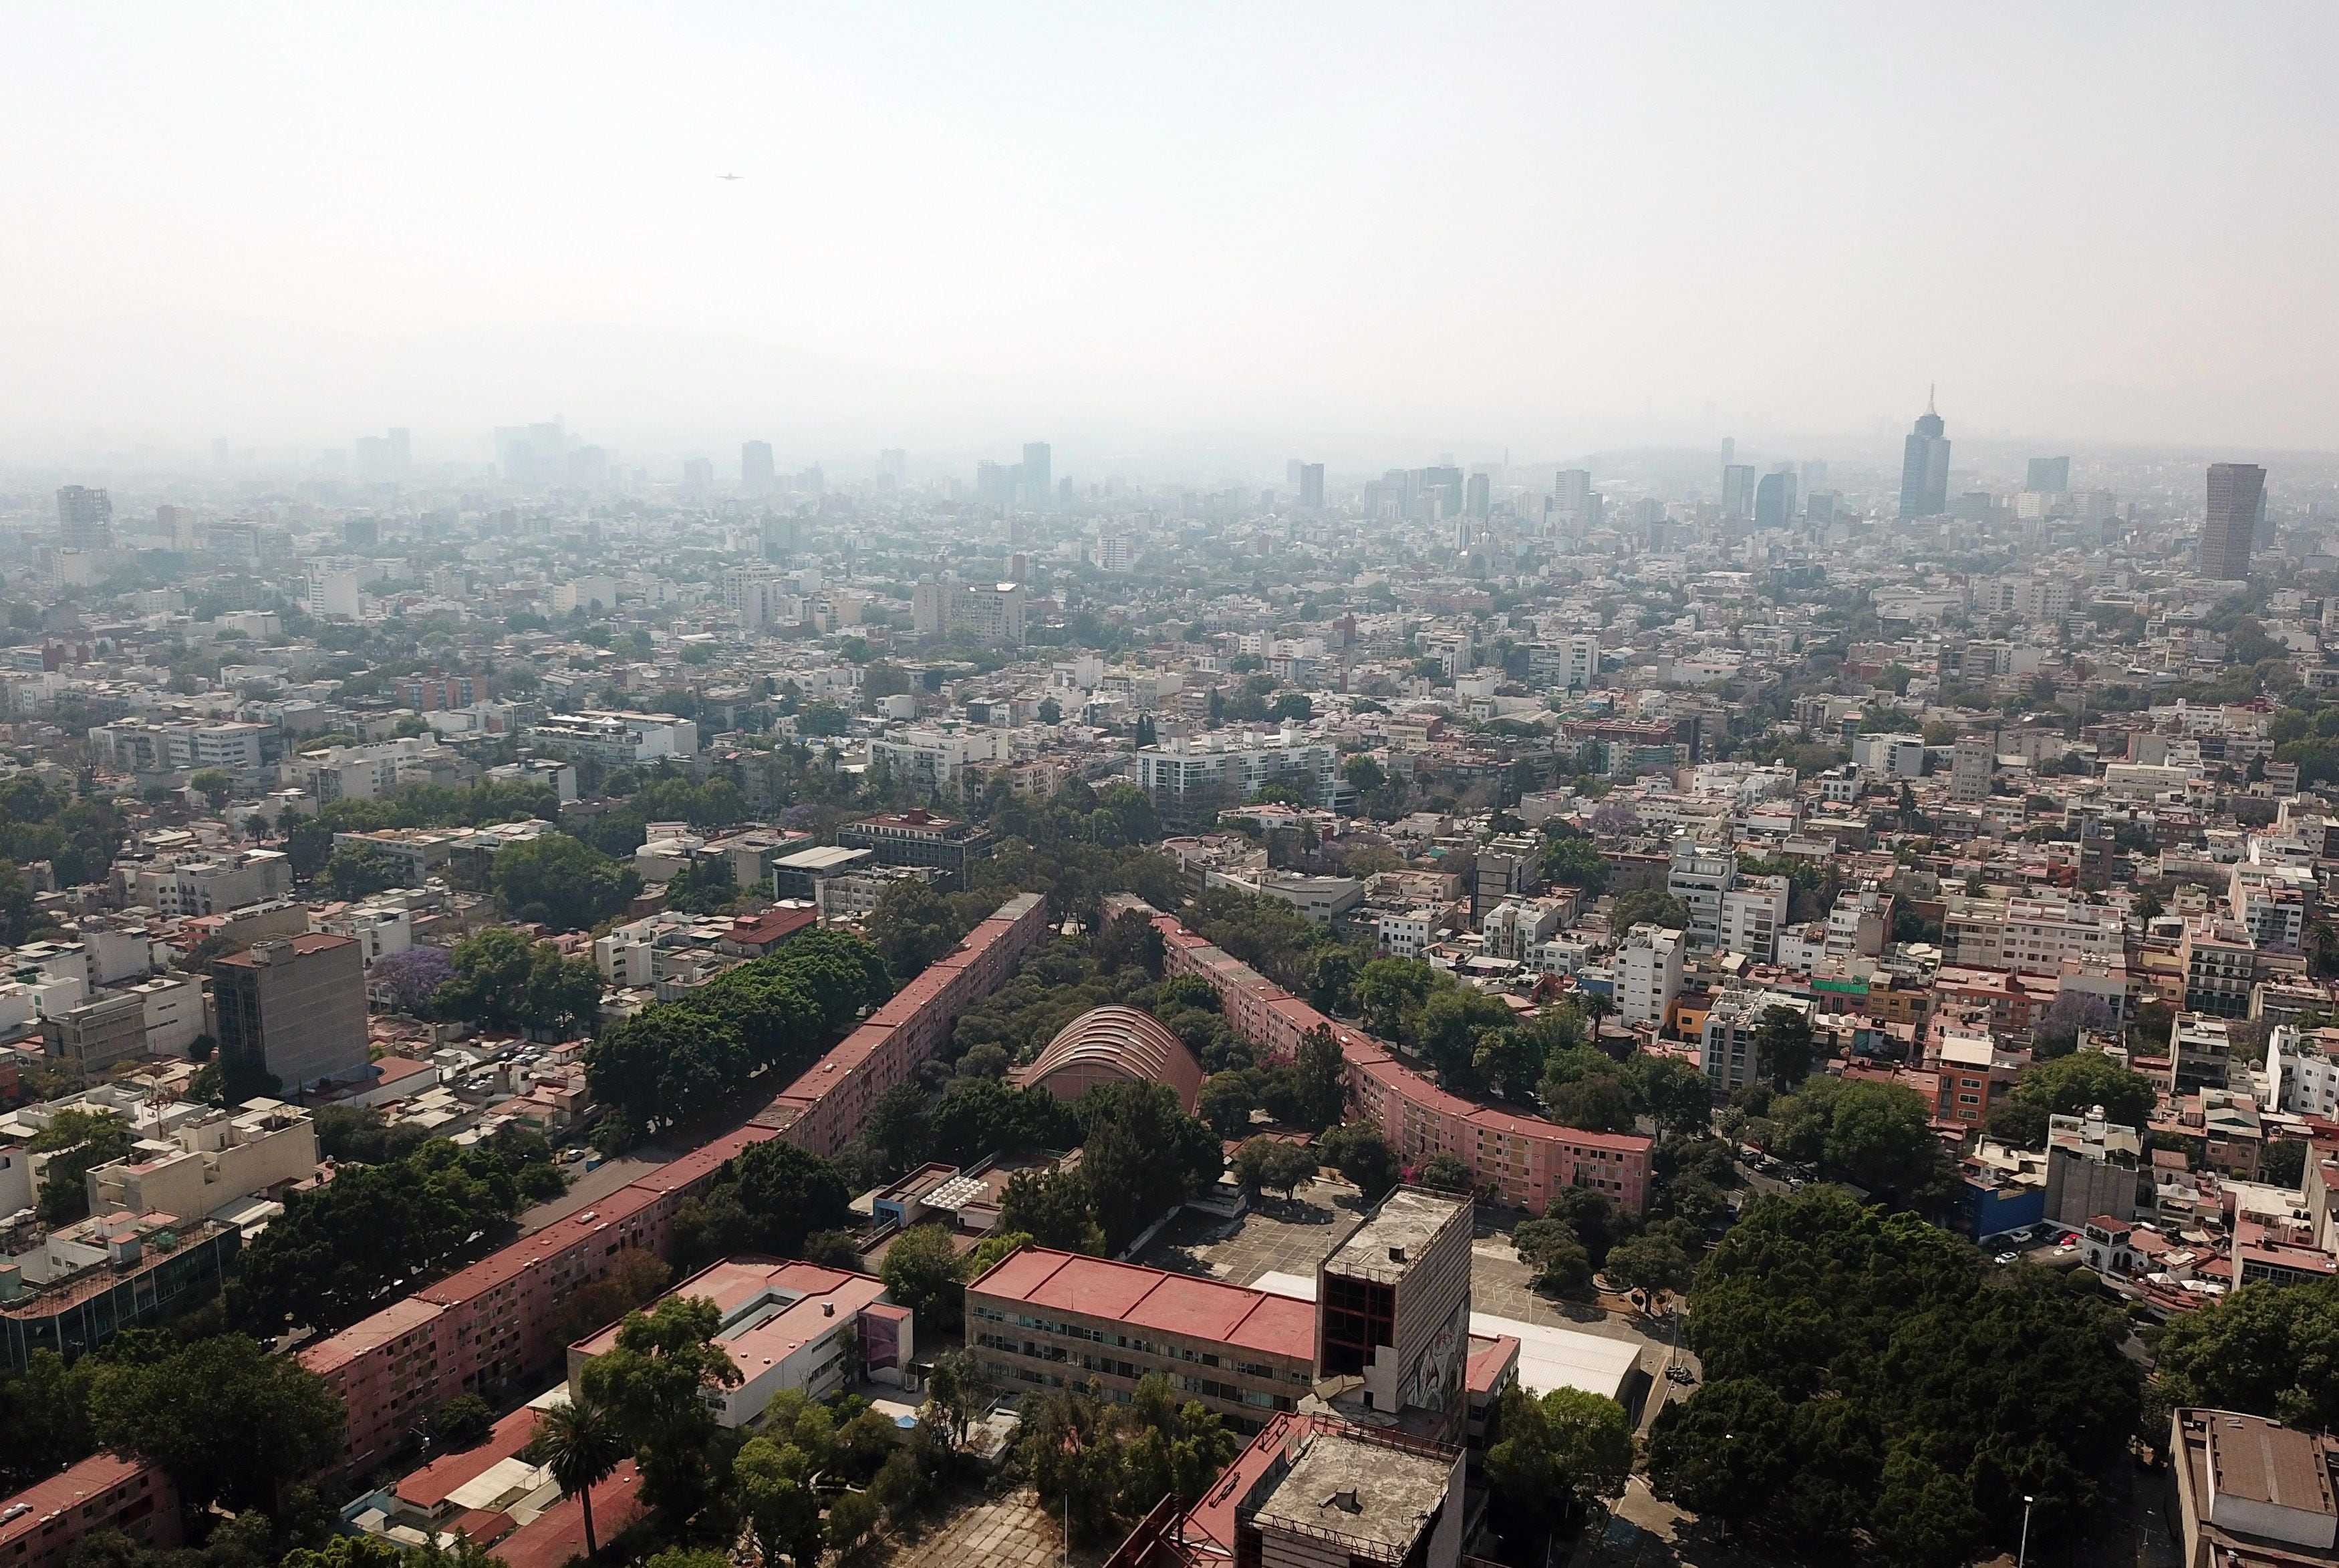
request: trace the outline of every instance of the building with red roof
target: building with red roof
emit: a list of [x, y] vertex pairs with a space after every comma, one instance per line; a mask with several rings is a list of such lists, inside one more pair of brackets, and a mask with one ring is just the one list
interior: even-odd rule
[[1165, 939], [1164, 974], [1197, 976], [1214, 987], [1230, 1029], [1269, 1057], [1289, 1060], [1304, 1037], [1319, 1028], [1328, 1030], [1344, 1054], [1348, 1095], [1362, 1117], [1378, 1126], [1403, 1165], [1412, 1169], [1444, 1153], [1463, 1160], [1476, 1182], [1518, 1208], [1541, 1214], [1556, 1193], [1577, 1186], [1598, 1191], [1635, 1215], [1646, 1210], [1653, 1139], [1633, 1134], [1608, 1134], [1562, 1127], [1541, 1118], [1477, 1102], [1447, 1091], [1400, 1059], [1384, 1041], [1328, 1018], [1181, 924], [1130, 894], [1111, 894], [1104, 900], [1108, 918], [1134, 909], [1149, 914]]
[[1317, 1312], [1309, 1303], [1212, 1280], [1054, 1249], [1026, 1246], [967, 1286], [969, 1344], [1004, 1392], [1099, 1383], [1113, 1397], [1127, 1398], [1141, 1376], [1160, 1373], [1183, 1395], [1198, 1399], [1244, 1432], [1256, 1432], [1275, 1412], [1292, 1410], [1313, 1388]]
[[28, 1488], [0, 1504], [0, 1563], [9, 1568], [58, 1568], [82, 1539], [99, 1531], [120, 1531], [155, 1552], [176, 1548], [182, 1540], [178, 1497], [172, 1481], [158, 1464], [103, 1452]]
[[1008, 901], [954, 950], [912, 981], [745, 1126], [645, 1175], [582, 1212], [564, 1218], [301, 1352], [301, 1363], [324, 1377], [346, 1403], [349, 1425], [342, 1464], [348, 1474], [370, 1470], [411, 1442], [422, 1421], [456, 1395], [501, 1387], [558, 1366], [566, 1344], [558, 1328], [562, 1307], [577, 1287], [607, 1277], [626, 1247], [668, 1255], [675, 1213], [684, 1199], [706, 1191], [726, 1162], [748, 1147], [777, 1136], [824, 1157], [834, 1155], [859, 1130], [877, 1096], [909, 1077], [949, 1036], [960, 1011], [997, 989], [1051, 928], [1044, 898], [1024, 893]]

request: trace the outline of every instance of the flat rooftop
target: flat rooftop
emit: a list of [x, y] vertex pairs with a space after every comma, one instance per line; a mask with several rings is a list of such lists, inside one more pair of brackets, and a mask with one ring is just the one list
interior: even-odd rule
[[1457, 1213], [1466, 1216], [1472, 1205], [1468, 1198], [1404, 1187], [1396, 1191], [1325, 1261], [1326, 1271], [1345, 1276], [1387, 1280], [1401, 1278]]
[[[667, 1297], [711, 1299], [722, 1317], [716, 1336], [748, 1377], [832, 1333], [878, 1300], [886, 1287], [873, 1277], [803, 1262], [765, 1263], [727, 1259], [715, 1263], [668, 1290]], [[587, 1338], [577, 1347], [587, 1356], [597, 1356], [614, 1348], [620, 1325], [613, 1325]]]
[[1334, 1537], [1354, 1556], [1360, 1543], [1387, 1563], [1404, 1562], [1446, 1496], [1453, 1475], [1452, 1460], [1374, 1442], [1340, 1431], [1313, 1430], [1299, 1436], [1289, 1449], [1290, 1469], [1253, 1511], [1252, 1521], [1263, 1533], [1280, 1529], [1305, 1535]]

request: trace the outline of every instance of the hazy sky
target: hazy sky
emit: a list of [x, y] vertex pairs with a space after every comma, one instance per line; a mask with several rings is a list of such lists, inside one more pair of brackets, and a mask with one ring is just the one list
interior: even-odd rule
[[15, 5], [0, 33], [0, 443], [330, 438], [394, 423], [454, 434], [560, 412], [579, 429], [918, 445], [1095, 428], [1405, 433], [1549, 456], [1609, 439], [1903, 429], [1936, 379], [1953, 432], [2330, 448], [2339, 349], [2339, 5], [1313, 6], [431, 6]]

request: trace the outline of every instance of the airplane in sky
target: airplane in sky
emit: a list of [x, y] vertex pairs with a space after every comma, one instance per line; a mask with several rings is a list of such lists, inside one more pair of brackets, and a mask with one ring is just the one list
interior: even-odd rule
[[716, 176], [718, 180], [728, 182], [735, 182], [745, 178], [735, 173], [724, 173]]

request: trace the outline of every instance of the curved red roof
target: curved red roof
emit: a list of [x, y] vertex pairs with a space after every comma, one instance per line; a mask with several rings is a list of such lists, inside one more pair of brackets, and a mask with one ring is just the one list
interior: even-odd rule
[[1061, 1099], [1073, 1100], [1095, 1083], [1117, 1079], [1164, 1082], [1177, 1094], [1182, 1109], [1191, 1112], [1204, 1073], [1186, 1044], [1156, 1018], [1136, 1008], [1109, 1003], [1078, 1016], [1059, 1031], [1032, 1063], [1015, 1073], [1016, 1081], [1024, 1088], [1041, 1084]]

